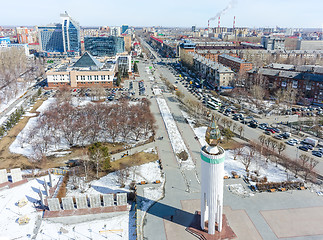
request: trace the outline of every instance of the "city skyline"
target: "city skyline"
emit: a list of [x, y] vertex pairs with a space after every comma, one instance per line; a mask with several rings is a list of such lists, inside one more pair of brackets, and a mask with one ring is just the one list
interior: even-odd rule
[[[40, 26], [60, 22], [59, 14], [67, 11], [72, 18], [79, 22], [81, 26], [119, 26], [125, 24], [132, 26], [150, 26], [179, 27], [188, 27], [195, 25], [202, 28], [207, 27], [208, 20], [216, 16], [223, 10], [228, 8], [226, 12], [222, 15], [220, 25], [224, 27], [232, 27], [233, 23], [233, 17], [236, 16], [236, 27], [273, 27], [277, 26], [291, 28], [323, 28], [323, 18], [321, 12], [323, 6], [323, 2], [319, 0], [311, 0], [306, 2], [298, 0], [293, 1], [289, 0], [257, 1], [255, 0], [217, 1], [206, 0], [200, 1], [197, 6], [195, 1], [189, 0], [184, 3], [166, 0], [158, 5], [152, 5], [148, 0], [143, 0], [139, 3], [135, 3], [128, 0], [122, 2], [111, 1], [93, 0], [90, 5], [74, 0], [64, 1], [58, 0], [54, 3], [49, 1], [34, 0], [32, 3], [19, 0], [14, 2], [4, 2], [1, 8], [6, 10], [0, 15], [0, 22], [2, 26]], [[218, 24], [218, 19], [210, 21], [210, 27], [216, 27]], [[14, 13], [10, 9], [14, 9]]]

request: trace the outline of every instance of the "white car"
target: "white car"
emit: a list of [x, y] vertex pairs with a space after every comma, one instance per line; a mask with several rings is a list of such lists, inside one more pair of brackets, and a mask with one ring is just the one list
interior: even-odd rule
[[295, 146], [297, 143], [297, 141], [293, 141], [293, 138], [292, 140], [288, 140], [286, 143], [292, 146]]
[[290, 141], [295, 142], [297, 144], [299, 144], [300, 141], [296, 139], [290, 139]]

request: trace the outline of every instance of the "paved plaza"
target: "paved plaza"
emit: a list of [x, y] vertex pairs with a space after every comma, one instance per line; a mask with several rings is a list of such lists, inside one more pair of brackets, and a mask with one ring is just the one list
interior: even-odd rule
[[[239, 196], [231, 193], [226, 185], [239, 183], [245, 185], [241, 179], [230, 179], [225, 180], [224, 195], [224, 213], [230, 226], [237, 237], [236, 239], [247, 240], [270, 239], [291, 239], [314, 240], [323, 239], [323, 230], [322, 226], [323, 218], [323, 198], [308, 190], [296, 190], [284, 192], [266, 193], [259, 193], [254, 196], [246, 197]], [[181, 239], [198, 239], [185, 230], [192, 220], [195, 212], [200, 210], [200, 199], [194, 199], [190, 200], [181, 200], [181, 209], [176, 210], [172, 220], [170, 216], [163, 218], [166, 235], [166, 239], [170, 240]]]
[[289, 209], [280, 210], [266, 211], [261, 211], [261, 213], [271, 228], [278, 238], [299, 237], [319, 235], [323, 236], [323, 207], [313, 207], [309, 208]]

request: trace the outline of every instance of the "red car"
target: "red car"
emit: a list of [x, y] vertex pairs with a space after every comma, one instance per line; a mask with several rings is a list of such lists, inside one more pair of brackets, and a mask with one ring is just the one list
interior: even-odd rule
[[275, 132], [273, 129], [269, 128], [268, 128], [265, 130], [272, 133], [276, 133]]

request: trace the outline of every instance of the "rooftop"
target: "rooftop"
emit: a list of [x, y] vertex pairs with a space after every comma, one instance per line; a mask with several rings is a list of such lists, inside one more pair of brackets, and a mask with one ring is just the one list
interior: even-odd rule
[[218, 55], [224, 58], [228, 59], [235, 62], [242, 63], [251, 63], [249, 62], [248, 62], [243, 59], [236, 57], [231, 56], [226, 54], [220, 54], [222, 55]]
[[195, 59], [199, 62], [200, 62], [205, 65], [219, 72], [224, 73], [233, 73], [233, 71], [232, 70], [228, 68], [223, 65], [206, 58], [198, 54], [194, 53], [190, 53], [192, 56], [193, 54], [193, 59]]

